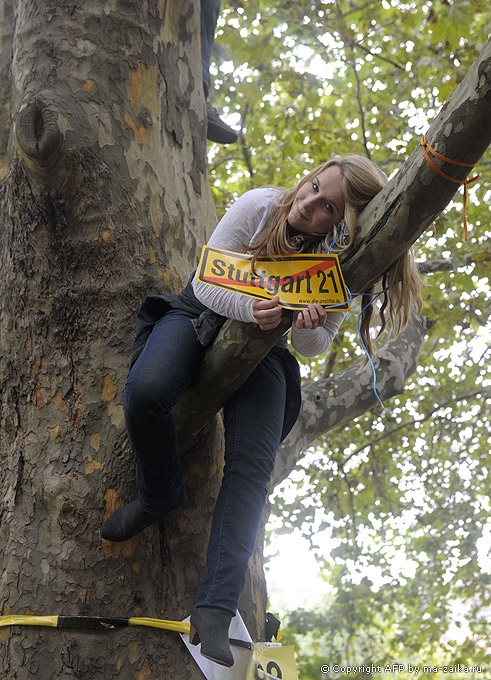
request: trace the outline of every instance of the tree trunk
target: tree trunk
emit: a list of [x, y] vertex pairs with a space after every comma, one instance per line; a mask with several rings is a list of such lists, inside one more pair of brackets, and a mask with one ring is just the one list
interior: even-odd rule
[[[2, 507], [1, 540], [2, 614], [15, 613], [183, 618], [190, 612], [203, 564], [207, 530], [218, 482], [217, 456], [221, 449], [220, 429], [214, 429], [187, 469], [190, 500], [185, 510], [170, 520], [160, 541], [157, 527], [122, 545], [102, 543], [97, 531], [106, 514], [135, 495], [133, 465], [125, 436], [122, 399], [138, 305], [146, 294], [180, 289], [216, 216], [206, 179], [205, 118], [199, 51], [199, 2], [73, 2], [18, 0], [15, 4], [12, 66], [10, 168], [2, 189], [0, 290]], [[0, 677], [57, 678], [101, 678], [200, 677], [176, 633], [134, 628], [102, 634], [26, 627], [0, 631]]]

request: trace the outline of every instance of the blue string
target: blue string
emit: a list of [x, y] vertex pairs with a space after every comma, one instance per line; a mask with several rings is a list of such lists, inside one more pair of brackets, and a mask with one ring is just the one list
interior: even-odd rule
[[360, 342], [366, 355], [372, 371], [373, 379], [373, 391], [384, 412], [385, 412], [385, 407], [381, 399], [377, 389], [377, 378], [375, 366], [371, 357], [363, 341], [361, 333], [361, 318], [363, 313], [369, 306], [373, 304], [376, 299], [385, 293], [389, 289], [385, 289], [374, 293], [369, 294], [371, 298], [367, 304], [363, 307], [358, 316], [357, 325], [358, 334]]
[[[387, 292], [388, 288], [370, 294], [364, 293], [352, 293], [346, 285], [346, 289], [348, 296], [348, 302], [351, 303], [354, 298], [360, 295], [369, 295], [371, 298], [367, 304], [362, 308], [358, 316], [357, 323], [357, 330], [360, 343], [365, 353], [371, 368], [373, 377], [373, 389], [375, 396], [382, 408], [385, 414], [385, 407], [381, 399], [377, 389], [377, 377], [374, 363], [362, 338], [361, 331], [361, 320], [363, 312], [371, 305], [375, 302], [375, 300], [386, 292]], [[340, 303], [338, 304], [328, 306], [333, 309], [344, 305], [347, 303]]]
[[[360, 343], [365, 353], [371, 368], [373, 377], [373, 389], [375, 396], [383, 409], [383, 413], [385, 413], [385, 407], [381, 399], [377, 389], [377, 378], [375, 366], [361, 335], [361, 318], [363, 313], [369, 306], [373, 304], [376, 299], [385, 293], [389, 289], [385, 288], [385, 289], [377, 292], [368, 294], [371, 298], [370, 300], [361, 311], [358, 316], [357, 323], [357, 330]], [[348, 296], [348, 301], [350, 304], [356, 296], [364, 294], [358, 293], [352, 294], [347, 285], [346, 289]], [[328, 250], [328, 254], [332, 253], [336, 244], [333, 238]], [[331, 305], [328, 307], [332, 309], [343, 306], [347, 303], [340, 303], [335, 305]]]

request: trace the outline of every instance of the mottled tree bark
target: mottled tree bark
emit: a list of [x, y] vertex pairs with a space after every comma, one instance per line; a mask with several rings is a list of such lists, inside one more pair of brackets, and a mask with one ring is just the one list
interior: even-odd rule
[[[1, 260], [0, 294], [1, 490], [1, 613], [74, 614], [182, 618], [190, 612], [203, 565], [206, 533], [218, 481], [220, 432], [212, 433], [187, 470], [191, 498], [184, 512], [172, 517], [161, 541], [157, 527], [125, 545], [103, 543], [97, 531], [106, 514], [135, 495], [133, 467], [125, 436], [122, 400], [138, 305], [146, 294], [180, 289], [216, 216], [206, 178], [206, 127], [199, 52], [199, 2], [94, 2], [18, 0], [14, 7], [9, 171], [2, 187], [0, 234]], [[0, 631], [0, 677], [39, 678], [114, 678], [199, 676], [177, 634], [145, 629], [117, 630], [106, 635], [25, 627]]]
[[8, 144], [10, 129], [10, 96], [11, 92], [10, 83], [10, 72], [13, 50], [13, 0], [0, 0], [0, 24], [1, 28], [0, 37], [0, 180], [4, 179], [8, 165]]

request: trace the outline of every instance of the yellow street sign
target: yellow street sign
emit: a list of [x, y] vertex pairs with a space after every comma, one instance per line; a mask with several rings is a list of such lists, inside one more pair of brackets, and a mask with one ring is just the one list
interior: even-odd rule
[[307, 307], [309, 303], [318, 303], [328, 311], [349, 310], [349, 295], [343, 277], [338, 257], [334, 254], [294, 254], [277, 257], [273, 259], [261, 257], [257, 259], [254, 272], [251, 268], [252, 256], [204, 245], [197, 271], [197, 277], [200, 282], [261, 299], [271, 299], [279, 295], [279, 304], [288, 309], [299, 309]]

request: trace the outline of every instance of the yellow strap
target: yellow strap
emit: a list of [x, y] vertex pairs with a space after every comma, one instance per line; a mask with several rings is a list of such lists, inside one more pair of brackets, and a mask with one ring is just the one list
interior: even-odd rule
[[24, 615], [6, 615], [4, 616], [0, 616], [0, 627], [14, 625], [31, 625], [51, 627], [57, 627], [58, 623], [58, 616], [46, 616]]
[[186, 634], [189, 634], [190, 630], [190, 626], [189, 622], [184, 622], [169, 620], [164, 620], [155, 618], [141, 617], [131, 617], [128, 621], [129, 625], [139, 626], [139, 625], [159, 628], [178, 632]]
[[[53, 616], [19, 615], [6, 615], [0, 617], [0, 627], [15, 625], [29, 625], [33, 626], [58, 627], [58, 615]], [[163, 629], [189, 634], [190, 630], [190, 624], [185, 622], [159, 619], [146, 617], [133, 617], [128, 619], [128, 625], [153, 627]]]

